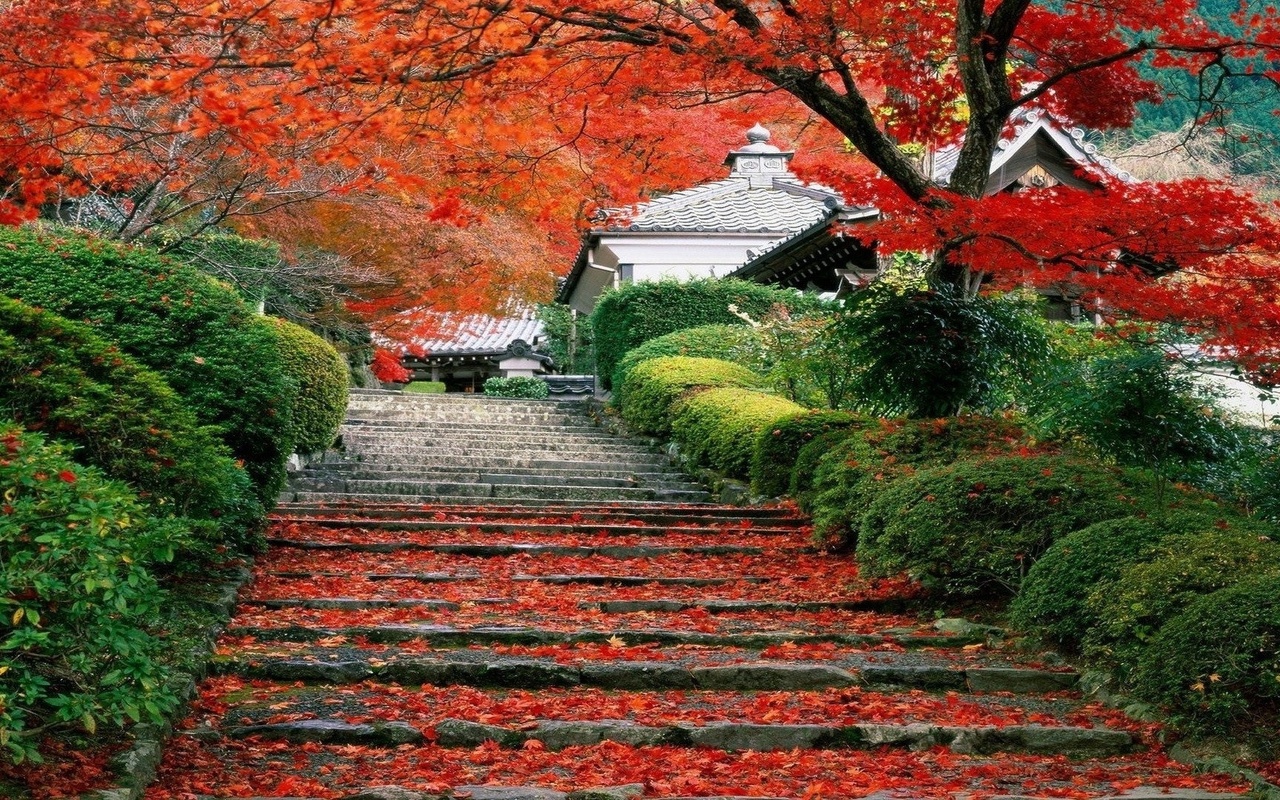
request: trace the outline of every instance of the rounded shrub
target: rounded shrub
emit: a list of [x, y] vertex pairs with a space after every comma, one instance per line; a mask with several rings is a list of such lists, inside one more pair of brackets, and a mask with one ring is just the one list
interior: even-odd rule
[[844, 432], [878, 425], [878, 421], [851, 412], [813, 410], [778, 422], [763, 431], [756, 443], [751, 466], [752, 487], [756, 492], [766, 496], [779, 496], [788, 492], [792, 484], [792, 473], [802, 448], [817, 437], [833, 432]]
[[1265, 574], [1280, 574], [1280, 546], [1269, 536], [1245, 525], [1216, 529], [1169, 537], [1158, 544], [1150, 560], [1125, 567], [1115, 579], [1097, 586], [1087, 601], [1088, 610], [1099, 621], [1084, 638], [1086, 653], [1127, 670], [1136, 662], [1141, 651], [1163, 626], [1199, 597], [1231, 586], [1246, 577]]
[[42, 430], [55, 439], [77, 447], [80, 461], [102, 468], [108, 476], [127, 482], [163, 516], [175, 514], [206, 522], [198, 526], [207, 545], [223, 541], [241, 547], [255, 544], [265, 513], [244, 470], [237, 466], [215, 429], [200, 426], [194, 415], [156, 373], [144, 368], [84, 326], [0, 296], [0, 414], [18, 420], [25, 428]]
[[970, 596], [982, 593], [1015, 594], [1030, 566], [1059, 538], [1101, 520], [1126, 516], [1147, 510], [1133, 495], [1133, 477], [1091, 461], [1061, 456], [1003, 456], [926, 469], [898, 479], [873, 499], [861, 521], [857, 548], [860, 561], [873, 574], [909, 573], [927, 587], [943, 595]]
[[1115, 579], [1126, 567], [1149, 558], [1160, 541], [1171, 535], [1208, 532], [1240, 522], [1206, 513], [1178, 511], [1146, 517], [1128, 516], [1099, 522], [1072, 533], [1054, 543], [1030, 569], [1018, 595], [1010, 606], [1010, 619], [1015, 626], [1072, 650], [1079, 649], [1087, 632], [1101, 622], [1088, 608], [1087, 600], [1096, 587]]
[[1235, 585], [1192, 600], [1182, 612], [1164, 625], [1141, 654], [1133, 681], [1136, 695], [1171, 710], [1176, 720], [1197, 732], [1221, 733], [1251, 716], [1261, 717], [1267, 725], [1273, 724], [1280, 709], [1280, 574], [1274, 573], [1243, 578]]
[[447, 392], [445, 383], [438, 381], [414, 381], [407, 384], [403, 387], [403, 391], [411, 393], [435, 394]]
[[294, 440], [296, 452], [309, 453], [325, 450], [333, 443], [345, 415], [348, 399], [348, 371], [346, 363], [336, 349], [321, 337], [285, 319], [266, 317], [267, 324], [273, 326], [279, 338], [282, 363], [288, 375], [297, 385], [298, 393], [293, 405]]
[[763, 363], [763, 356], [759, 334], [752, 327], [745, 325], [716, 324], [700, 326], [672, 332], [647, 341], [625, 354], [611, 374], [615, 395], [624, 384], [626, 376], [637, 364], [654, 358], [676, 356], [711, 358], [740, 364], [754, 370], [759, 369]]
[[549, 395], [549, 388], [547, 383], [541, 379], [529, 377], [493, 377], [486, 380], [483, 387], [483, 394], [490, 396], [524, 399], [546, 399]]
[[734, 477], [745, 477], [749, 471], [756, 445], [762, 432], [786, 418], [804, 413], [804, 408], [786, 399], [747, 389], [733, 388], [715, 388], [691, 393], [680, 400], [673, 406], [672, 438], [680, 446], [681, 452], [695, 461]]
[[762, 319], [775, 306], [785, 306], [792, 315], [820, 309], [823, 304], [816, 296], [735, 279], [704, 279], [684, 282], [671, 280], [633, 283], [602, 295], [592, 313], [590, 321], [596, 350], [597, 372], [606, 381], [611, 381], [616, 367], [625, 355], [643, 343], [672, 332], [705, 325], [746, 325], [745, 321], [730, 310], [730, 306], [756, 319]]
[[855, 435], [840, 439], [819, 461], [814, 471], [811, 507], [817, 535], [829, 543], [851, 546], [857, 542], [862, 516], [874, 498], [900, 476], [913, 474], [917, 469], [949, 464], [959, 459], [1013, 453], [1030, 454], [1044, 450], [1031, 444], [1020, 427], [1005, 418], [979, 415], [966, 415], [936, 419], [890, 419], [859, 429]]
[[256, 313], [233, 291], [195, 268], [174, 262], [145, 249], [105, 241], [68, 231], [46, 232], [28, 229], [0, 229], [0, 285], [7, 296], [89, 325], [143, 365], [158, 372], [195, 413], [202, 424], [213, 425], [245, 466], [263, 503], [273, 503], [285, 480], [284, 462], [293, 449], [292, 405], [296, 390], [283, 365], [277, 335], [259, 322]]
[[843, 441], [859, 435], [859, 429], [838, 429], [816, 435], [800, 448], [790, 475], [788, 491], [797, 501], [800, 508], [811, 516], [814, 512], [815, 500], [815, 474], [827, 453], [839, 447]]
[[166, 684], [167, 670], [158, 662], [162, 643], [147, 631], [154, 628], [164, 596], [148, 567], [169, 560], [186, 533], [180, 519], [154, 519], [123, 483], [108, 480], [99, 469], [75, 465], [66, 446], [48, 443], [41, 435], [23, 432], [10, 422], [0, 424], [0, 496], [4, 497], [0, 542], [0, 597], [5, 598], [0, 627], [0, 740], [14, 761], [33, 756], [45, 730], [74, 727], [94, 732], [100, 724], [123, 725], [127, 720], [157, 722], [178, 704], [176, 693]]
[[622, 388], [623, 401], [619, 406], [623, 419], [639, 432], [656, 435], [664, 435], [670, 432], [672, 406], [685, 393], [698, 388], [761, 388], [762, 378], [744, 367], [720, 360], [684, 357], [664, 357], [643, 362], [630, 371]]

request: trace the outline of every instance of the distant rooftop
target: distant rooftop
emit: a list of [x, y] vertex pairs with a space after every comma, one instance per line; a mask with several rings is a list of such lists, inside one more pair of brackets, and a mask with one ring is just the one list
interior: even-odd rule
[[513, 343], [520, 341], [536, 348], [544, 332], [543, 322], [528, 312], [518, 317], [497, 317], [479, 314], [465, 315], [450, 313], [442, 313], [437, 316], [438, 327], [432, 336], [418, 339], [412, 339], [405, 342], [407, 349], [413, 352], [423, 352], [426, 356], [475, 355], [497, 355], [507, 352]]

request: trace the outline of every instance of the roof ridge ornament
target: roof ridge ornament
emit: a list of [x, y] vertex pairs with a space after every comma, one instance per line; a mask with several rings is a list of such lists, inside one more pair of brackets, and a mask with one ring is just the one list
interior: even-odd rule
[[758, 122], [746, 133], [747, 144], [740, 149], [731, 151], [726, 159], [725, 164], [730, 167], [730, 178], [749, 178], [751, 188], [772, 188], [774, 177], [795, 178], [789, 167], [789, 163], [794, 154], [793, 151], [784, 152], [769, 142], [772, 137], [771, 132]]

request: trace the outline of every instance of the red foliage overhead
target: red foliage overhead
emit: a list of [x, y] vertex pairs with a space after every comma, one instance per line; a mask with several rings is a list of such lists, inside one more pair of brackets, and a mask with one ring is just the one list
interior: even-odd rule
[[[1149, 55], [1161, 68], [1194, 72], [1227, 54], [1273, 81], [1280, 56], [1280, 21], [1272, 7], [1241, 20], [1245, 34], [1231, 38], [1206, 29], [1192, 0], [1107, 0], [1033, 5], [1027, 0], [928, 0], [906, 6], [885, 0], [724, 0], [695, 4], [647, 0], [589, 0], [571, 5], [444, 0], [417, 5], [372, 0], [225, 0], [217, 4], [144, 0], [26, 0], [0, 11], [0, 218], [15, 222], [53, 198], [90, 191], [130, 198], [118, 231], [125, 239], [194, 207], [220, 216], [259, 213], [298, 200], [366, 189], [409, 199], [411, 227], [392, 211], [363, 234], [362, 245], [385, 237], [395, 279], [405, 279], [419, 243], [408, 231], [430, 221], [474, 222], [476, 213], [519, 216], [553, 232], [542, 254], [504, 274], [493, 258], [453, 285], [431, 269], [438, 283], [406, 296], [486, 297], [487, 288], [536, 274], [572, 243], [574, 222], [591, 202], [617, 203], [714, 176], [723, 152], [755, 118], [771, 124], [783, 139], [817, 154], [803, 167], [892, 213], [891, 223], [871, 232], [886, 242], [942, 253], [971, 285], [976, 273], [1007, 282], [1078, 282], [1116, 313], [1190, 319], [1253, 362], [1275, 356], [1279, 338], [1275, 265], [1280, 233], [1269, 209], [1225, 186], [1194, 180], [1170, 186], [1109, 186], [1087, 197], [1057, 192], [982, 198], [992, 152], [1012, 111], [1033, 105], [1100, 129], [1131, 124], [1138, 101], [1156, 97], [1133, 65]], [[899, 142], [936, 145], [962, 136], [964, 143], [949, 187], [939, 190]], [[1114, 265], [1118, 253], [1183, 267], [1181, 277], [1158, 280]], [[395, 303], [375, 297], [374, 314]], [[883, 179], [867, 183], [869, 164]]]

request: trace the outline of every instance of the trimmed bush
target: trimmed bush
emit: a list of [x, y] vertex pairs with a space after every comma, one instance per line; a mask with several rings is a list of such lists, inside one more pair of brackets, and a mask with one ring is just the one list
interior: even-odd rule
[[672, 406], [685, 393], [697, 388], [761, 388], [762, 378], [744, 367], [727, 362], [712, 359], [681, 357], [664, 357], [643, 362], [630, 371], [620, 393], [626, 400], [619, 406], [623, 419], [640, 433], [664, 435], [670, 432]]
[[0, 426], [0, 494], [3, 498], [4, 535], [0, 537], [0, 593], [4, 606], [0, 619], [0, 738], [13, 761], [32, 757], [45, 728], [79, 728], [92, 732], [101, 724], [123, 725], [126, 720], [157, 722], [177, 705], [178, 697], [166, 683], [166, 671], [158, 662], [162, 642], [147, 632], [155, 623], [164, 597], [147, 566], [172, 559], [174, 546], [183, 542], [184, 530], [179, 519], [155, 520], [122, 483], [107, 480], [100, 470], [72, 463], [65, 446], [49, 443], [6, 422]]
[[790, 476], [788, 491], [796, 500], [801, 509], [812, 516], [814, 510], [816, 493], [814, 489], [815, 475], [827, 453], [837, 448], [847, 439], [860, 435], [860, 431], [856, 428], [850, 429], [836, 429], [817, 435], [801, 447], [797, 455]]
[[280, 339], [280, 351], [283, 365], [287, 373], [297, 384], [298, 392], [293, 409], [295, 451], [302, 453], [320, 452], [331, 445], [345, 416], [348, 400], [348, 371], [346, 363], [334, 347], [320, 337], [305, 328], [283, 319], [267, 317], [266, 322], [273, 326]]
[[483, 387], [484, 394], [490, 396], [525, 399], [546, 399], [549, 395], [549, 388], [546, 382], [538, 378], [526, 377], [494, 377], [486, 380]]
[[78, 458], [133, 486], [163, 516], [175, 514], [218, 523], [222, 533], [214, 534], [211, 523], [199, 526], [207, 545], [225, 541], [241, 547], [255, 544], [265, 513], [244, 470], [236, 465], [214, 429], [199, 426], [195, 416], [162, 380], [83, 326], [0, 296], [0, 415], [15, 418], [26, 428], [43, 430], [53, 438], [78, 447]]
[[763, 355], [759, 336], [755, 329], [745, 325], [718, 324], [700, 326], [672, 332], [647, 341], [626, 353], [613, 371], [611, 384], [616, 395], [624, 384], [626, 375], [639, 363], [653, 358], [679, 356], [716, 359], [740, 364], [754, 371], [763, 366]]
[[1259, 731], [1272, 730], [1280, 705], [1280, 575], [1274, 573], [1244, 578], [1233, 586], [1193, 600], [1184, 611], [1162, 627], [1142, 653], [1134, 678], [1134, 691], [1140, 697], [1169, 709], [1178, 721], [1197, 732], [1224, 732], [1250, 715], [1262, 716], [1264, 726]]
[[445, 383], [437, 381], [414, 381], [403, 386], [403, 391], [411, 393], [435, 394], [447, 392]]
[[918, 469], [949, 464], [959, 459], [1015, 453], [1030, 454], [1036, 452], [1019, 426], [1001, 417], [967, 415], [929, 420], [890, 419], [840, 440], [820, 459], [814, 474], [811, 506], [817, 535], [830, 543], [851, 546], [857, 542], [861, 519], [873, 499], [900, 476], [913, 474]]
[[173, 262], [147, 250], [103, 241], [68, 231], [50, 232], [7, 228], [0, 231], [0, 283], [6, 295], [92, 327], [146, 367], [159, 372], [174, 391], [186, 401], [202, 424], [217, 426], [236, 458], [242, 459], [263, 503], [273, 504], [285, 480], [284, 462], [292, 451], [292, 405], [296, 390], [282, 364], [277, 337], [235, 292], [194, 268]]
[[754, 491], [765, 496], [778, 496], [787, 493], [791, 487], [793, 471], [802, 448], [817, 437], [830, 432], [845, 432], [879, 425], [877, 420], [848, 412], [814, 410], [779, 422], [762, 431], [756, 443], [751, 466], [751, 478]]
[[1127, 567], [1150, 557], [1160, 541], [1171, 535], [1206, 532], [1240, 523], [1206, 513], [1174, 512], [1150, 517], [1130, 516], [1099, 522], [1072, 533], [1054, 543], [1030, 570], [1010, 608], [1010, 618], [1014, 625], [1073, 651], [1079, 649], [1087, 632], [1098, 625], [1101, 620], [1087, 608], [1088, 598], [1095, 588], [1114, 579]]
[[1170, 537], [1158, 544], [1151, 560], [1127, 566], [1115, 580], [1098, 585], [1087, 601], [1088, 610], [1099, 621], [1084, 638], [1086, 653], [1126, 669], [1132, 667], [1143, 648], [1169, 620], [1178, 615], [1199, 597], [1231, 586], [1247, 577], [1264, 574], [1280, 574], [1280, 545], [1258, 531], [1239, 526], [1231, 529], [1206, 531]]
[[645, 342], [675, 331], [707, 325], [745, 325], [744, 321], [728, 309], [730, 305], [756, 319], [762, 319], [775, 304], [785, 306], [793, 314], [814, 311], [823, 306], [815, 296], [734, 279], [702, 279], [682, 283], [670, 280], [629, 284], [601, 296], [591, 316], [591, 324], [596, 351], [597, 374], [610, 383], [615, 370], [626, 354]]
[[681, 452], [695, 461], [734, 477], [744, 477], [748, 475], [755, 447], [762, 433], [783, 419], [804, 413], [804, 408], [786, 399], [746, 389], [734, 388], [713, 388], [687, 395], [673, 406], [672, 439], [680, 446]]
[[1101, 520], [1129, 516], [1147, 509], [1132, 496], [1135, 477], [1093, 462], [1061, 456], [1005, 456], [932, 468], [899, 478], [874, 498], [861, 521], [857, 548], [860, 561], [871, 574], [887, 575], [905, 571], [931, 589], [943, 595], [970, 596], [985, 593], [1015, 594], [1030, 566], [1059, 538]]

